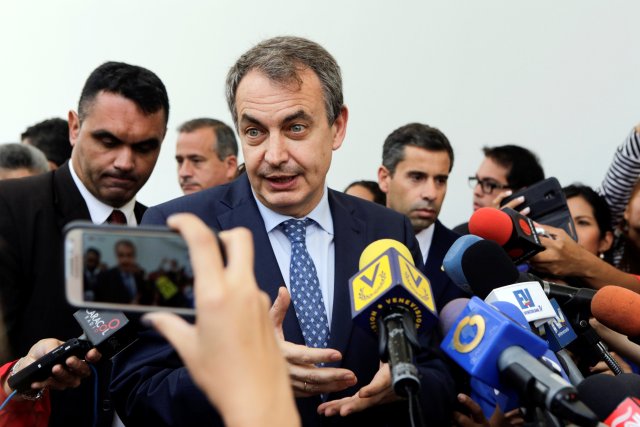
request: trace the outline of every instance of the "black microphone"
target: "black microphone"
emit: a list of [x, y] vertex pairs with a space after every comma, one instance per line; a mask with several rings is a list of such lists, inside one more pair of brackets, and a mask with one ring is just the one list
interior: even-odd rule
[[77, 310], [74, 316], [84, 331], [83, 335], [78, 338], [73, 338], [69, 340], [22, 369], [8, 379], [9, 386], [20, 393], [29, 391], [33, 382], [43, 381], [51, 376], [51, 369], [57, 364], [64, 365], [67, 358], [74, 356], [81, 358], [92, 348], [96, 348], [101, 354], [103, 359], [112, 357], [137, 340], [137, 330], [122, 312], [99, 311], [93, 309]]
[[640, 419], [640, 406], [636, 403], [634, 404], [633, 400], [640, 398], [640, 375], [630, 373], [626, 373], [617, 376], [613, 376], [605, 374], [596, 374], [588, 377], [577, 386], [577, 388], [580, 398], [597, 416], [599, 420], [604, 422], [608, 425], [613, 425], [612, 421], [616, 418], [623, 417], [615, 424], [620, 426], [631, 425], [624, 422], [629, 421], [636, 421], [636, 426]]

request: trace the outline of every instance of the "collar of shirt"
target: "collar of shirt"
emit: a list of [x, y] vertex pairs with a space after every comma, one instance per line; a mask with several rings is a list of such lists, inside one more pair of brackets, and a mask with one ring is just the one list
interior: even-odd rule
[[416, 237], [418, 241], [425, 266], [426, 266], [428, 255], [432, 241], [434, 233], [435, 227], [435, 221], [433, 224], [417, 233]]
[[85, 186], [77, 175], [73, 167], [73, 163], [70, 159], [69, 163], [69, 167], [72, 178], [87, 206], [91, 219], [94, 224], [103, 224], [107, 219], [114, 209], [118, 209], [122, 211], [127, 219], [128, 225], [137, 225], [137, 221], [134, 213], [135, 201], [135, 197], [121, 207], [115, 208], [104, 203], [97, 199]]
[[[332, 217], [328, 199], [328, 188], [325, 186], [323, 195], [319, 203], [306, 217], [311, 219], [315, 222], [307, 227], [306, 238], [307, 249], [315, 265], [329, 325], [331, 326], [335, 275], [335, 261], [334, 230]], [[285, 234], [278, 228], [279, 224], [292, 217], [283, 215], [273, 211], [262, 204], [255, 196], [255, 191], [253, 195], [264, 222], [268, 236], [285, 284], [289, 288], [289, 275], [291, 252], [291, 245]]]

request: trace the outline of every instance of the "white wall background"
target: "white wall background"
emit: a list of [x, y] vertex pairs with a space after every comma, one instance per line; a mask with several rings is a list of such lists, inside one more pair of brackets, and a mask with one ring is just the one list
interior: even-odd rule
[[640, 118], [639, 2], [631, 0], [608, 1], [584, 0], [521, 2], [503, 0], [463, 1], [367, 1], [327, 0], [319, 2], [296, 0], [199, 1], [189, 0], [92, 0], [22, 1], [0, 0], [0, 142], [17, 141], [25, 127], [49, 117], [65, 117], [69, 108], [75, 108], [82, 85], [92, 69], [106, 60], [119, 60], [144, 66], [156, 72], [167, 85], [172, 109], [168, 134], [156, 169], [138, 199], [152, 205], [180, 195], [173, 158], [177, 125], [196, 116], [210, 116], [231, 122], [222, 93], [226, 72], [239, 55], [263, 38], [284, 34], [305, 36], [323, 44], [342, 66], [346, 100], [351, 112], [346, 142], [336, 153], [328, 180], [330, 186], [340, 190], [355, 179], [375, 179], [383, 140], [393, 129], [415, 120], [440, 128], [452, 141], [456, 159], [441, 217], [450, 227], [467, 219], [471, 213], [471, 191], [466, 184], [466, 176], [473, 175], [481, 159], [481, 146], [514, 143], [526, 146], [539, 153], [548, 176], [556, 176], [564, 185], [576, 180], [597, 186], [616, 147]]

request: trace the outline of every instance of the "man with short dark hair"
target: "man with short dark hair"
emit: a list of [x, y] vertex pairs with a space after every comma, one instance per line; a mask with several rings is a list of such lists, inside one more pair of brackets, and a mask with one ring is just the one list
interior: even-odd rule
[[[473, 211], [483, 207], [489, 207], [500, 208], [500, 203], [504, 198], [521, 189], [545, 179], [544, 171], [536, 154], [523, 147], [515, 145], [506, 145], [493, 147], [484, 147], [483, 151], [485, 156], [474, 177], [469, 177], [469, 184], [473, 191]], [[468, 222], [456, 226], [453, 230], [461, 234], [468, 234]], [[522, 201], [511, 201], [509, 207], [518, 206]], [[522, 211], [523, 215], [529, 212], [526, 207]]]
[[178, 173], [179, 183], [184, 194], [188, 194], [208, 188], [229, 182], [236, 177], [238, 164], [237, 160], [238, 148], [233, 130], [224, 123], [216, 119], [200, 118], [187, 121], [178, 128], [179, 133], [176, 145], [176, 159], [178, 166]]
[[449, 278], [442, 270], [442, 262], [448, 250], [459, 236], [441, 223], [438, 218], [446, 194], [448, 178], [454, 163], [454, 153], [448, 138], [438, 129], [422, 123], [410, 123], [395, 130], [387, 137], [383, 145], [382, 164], [378, 170], [378, 182], [382, 191], [386, 193], [387, 207], [407, 216], [410, 220], [421, 250], [421, 257], [425, 267], [424, 271], [431, 284], [438, 311], [450, 300], [461, 297], [468, 297]]
[[[165, 224], [168, 216], [179, 211], [196, 213], [212, 228], [223, 230], [241, 226], [252, 231], [257, 259], [253, 267], [258, 285], [274, 300], [272, 314], [281, 349], [288, 363], [291, 383], [303, 423], [308, 426], [335, 425], [408, 425], [408, 405], [393, 393], [389, 365], [379, 360], [378, 339], [352, 324], [348, 279], [358, 271], [359, 256], [369, 244], [383, 238], [395, 239], [405, 244], [421, 267], [420, 252], [409, 221], [403, 216], [384, 207], [329, 189], [326, 180], [333, 152], [341, 147], [345, 135], [349, 112], [343, 102], [341, 73], [336, 60], [318, 44], [299, 37], [277, 37], [259, 43], [240, 57], [227, 76], [227, 100], [241, 143], [247, 172], [230, 183], [174, 200], [153, 208], [145, 214], [144, 223]], [[202, 393], [198, 391], [173, 348], [155, 334], [147, 333], [118, 357], [114, 364], [112, 390], [117, 409], [124, 421], [133, 425], [176, 426], [219, 425], [221, 421]], [[419, 406], [432, 425], [448, 424], [454, 398], [453, 380], [433, 341], [431, 330], [419, 337], [423, 347], [417, 355], [422, 387]], [[252, 410], [252, 400], [274, 398], [255, 393], [247, 396], [247, 410]], [[269, 413], [263, 414], [266, 423]]]
[[43, 173], [49, 171], [49, 165], [45, 156], [40, 150], [32, 146], [28, 146], [16, 143], [10, 143], [6, 144], [0, 144], [0, 180], [26, 177]]
[[38, 123], [26, 129], [21, 135], [21, 142], [36, 147], [44, 153], [50, 165], [50, 170], [54, 170], [61, 166], [70, 158], [72, 149], [69, 139], [69, 131], [68, 122], [60, 118], [52, 118]]
[[[29, 178], [0, 182], [0, 287], [6, 325], [13, 354], [25, 354], [29, 347], [41, 338], [53, 336], [66, 340], [83, 333], [73, 317], [74, 309], [67, 303], [64, 290], [63, 227], [73, 220], [90, 220], [97, 225], [107, 222], [137, 224], [146, 208], [135, 200], [136, 194], [148, 179], [156, 163], [165, 134], [169, 111], [168, 97], [164, 85], [156, 75], [144, 68], [117, 62], [107, 62], [93, 71], [86, 82], [79, 101], [78, 111], [69, 111], [70, 142], [73, 147], [71, 160], [55, 171]], [[93, 388], [88, 383], [75, 390], [52, 394], [51, 426], [92, 426], [94, 400]], [[110, 420], [100, 418], [101, 425], [110, 425]], [[99, 414], [103, 413], [102, 400], [98, 399]]]

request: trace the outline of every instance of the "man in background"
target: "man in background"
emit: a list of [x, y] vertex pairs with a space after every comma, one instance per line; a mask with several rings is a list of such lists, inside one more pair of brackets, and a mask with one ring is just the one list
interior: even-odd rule
[[27, 128], [21, 136], [21, 142], [36, 147], [44, 153], [50, 165], [50, 170], [54, 170], [61, 166], [70, 158], [72, 149], [69, 138], [69, 131], [68, 122], [60, 118], [52, 118], [41, 122]]
[[[113, 223], [136, 225], [141, 219], [145, 207], [136, 201], [136, 194], [149, 178], [156, 163], [165, 134], [169, 111], [168, 97], [164, 85], [156, 75], [145, 68], [118, 62], [107, 62], [94, 70], [84, 85], [76, 111], [69, 111], [69, 132], [72, 149], [71, 160], [55, 171], [28, 178], [0, 182], [0, 288], [9, 342], [14, 355], [26, 354], [31, 345], [42, 338], [51, 337], [67, 340], [83, 333], [73, 317], [74, 309], [66, 302], [62, 227], [74, 220], [91, 220], [94, 224]], [[79, 389], [52, 394], [52, 410], [50, 426], [93, 426], [95, 398], [90, 382], [85, 382]], [[98, 399], [99, 426], [110, 425], [109, 413], [103, 416], [103, 401]]]
[[238, 162], [237, 158], [238, 152], [238, 146], [233, 130], [221, 121], [209, 118], [198, 118], [184, 123], [178, 129], [179, 133], [176, 146], [176, 159], [178, 167], [179, 183], [184, 194], [188, 194], [229, 182], [236, 177]]
[[[544, 171], [537, 156], [529, 150], [523, 147], [515, 145], [503, 145], [505, 146], [483, 147], [484, 158], [475, 175], [469, 178], [469, 184], [473, 191], [473, 212], [482, 207], [490, 207], [499, 208], [502, 200], [517, 191], [544, 179]], [[468, 223], [457, 225], [453, 230], [461, 234], [469, 234]], [[514, 200], [507, 206], [511, 207], [520, 205], [525, 200]], [[520, 213], [527, 215], [529, 209], [525, 207]]]
[[49, 164], [45, 156], [41, 151], [34, 147], [15, 143], [0, 144], [0, 180], [25, 177], [44, 173], [49, 171]]
[[446, 194], [448, 178], [452, 168], [454, 159], [453, 150], [447, 137], [438, 129], [422, 123], [411, 123], [398, 128], [387, 137], [383, 146], [382, 163], [378, 171], [378, 182], [381, 190], [386, 193], [387, 207], [401, 213], [409, 218], [419, 244], [425, 267], [424, 271], [431, 284], [436, 304], [439, 310], [450, 300], [460, 297], [468, 297], [449, 278], [441, 269], [443, 259], [452, 244], [460, 236], [443, 225], [438, 219]]

